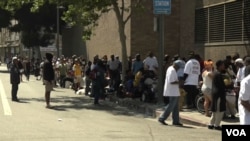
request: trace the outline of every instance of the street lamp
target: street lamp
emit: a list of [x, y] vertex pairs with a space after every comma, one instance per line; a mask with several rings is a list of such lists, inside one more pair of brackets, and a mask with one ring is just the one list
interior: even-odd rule
[[57, 57], [59, 57], [59, 8], [57, 5], [57, 10], [56, 14], [57, 13], [56, 18], [57, 22], [56, 20], [57, 27], [56, 25], [57, 28], [56, 33], [56, 43], [57, 53]]
[[59, 17], [60, 19], [59, 11], [60, 13], [59, 9], [63, 9], [65, 7], [57, 5], [57, 10], [56, 15], [57, 13], [56, 18], [56, 26], [57, 24], [56, 28], [57, 26], [56, 33], [56, 41], [57, 55], [58, 59], [60, 54], [59, 41], [59, 35], [60, 25], [59, 20], [60, 22]]

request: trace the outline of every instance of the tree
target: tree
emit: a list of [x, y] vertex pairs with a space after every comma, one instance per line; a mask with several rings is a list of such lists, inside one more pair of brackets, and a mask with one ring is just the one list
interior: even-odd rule
[[[67, 9], [64, 13], [64, 15], [63, 19], [68, 25], [72, 26], [77, 25], [81, 25], [83, 28], [83, 39], [86, 40], [90, 39], [90, 37], [92, 33], [92, 29], [98, 25], [98, 20], [101, 15], [112, 10], [114, 11], [118, 22], [118, 26], [119, 38], [121, 43], [122, 53], [122, 62], [123, 70], [122, 68], [123, 79], [124, 81], [125, 74], [128, 66], [127, 65], [127, 49], [126, 40], [125, 27], [126, 23], [130, 20], [131, 16], [131, 9], [141, 9], [143, 8], [142, 4], [143, 0], [33, 0], [33, 5], [32, 10], [35, 11], [39, 10], [44, 4], [45, 3], [56, 4], [57, 6], [62, 5], [67, 5]], [[25, 3], [30, 3], [30, 0], [6, 0], [4, 1], [8, 1], [8, 5], [12, 6], [17, 7], [24, 4]], [[127, 17], [125, 13], [129, 13]], [[128, 1], [129, 5], [126, 4]]]
[[11, 13], [7, 10], [3, 9], [0, 9], [0, 22], [1, 20], [0, 25], [0, 29], [3, 28], [8, 27], [10, 24], [11, 17]]
[[[142, 0], [80, 0], [59, 0], [61, 1], [55, 0], [48, 0], [52, 3], [57, 3], [58, 5], [63, 4], [67, 4], [68, 6], [68, 10], [64, 13], [64, 17], [63, 18], [68, 24], [72, 26], [77, 24], [82, 26], [83, 28], [83, 38], [86, 40], [90, 39], [90, 37], [92, 33], [92, 29], [98, 25], [97, 21], [102, 14], [108, 12], [112, 9], [114, 11], [118, 22], [118, 27], [119, 37], [121, 45], [122, 51], [122, 62], [123, 70], [122, 68], [123, 79], [124, 81], [125, 74], [128, 66], [127, 59], [127, 49], [126, 40], [125, 27], [126, 23], [130, 20], [131, 16], [131, 9], [143, 9], [142, 2]], [[36, 0], [36, 6], [33, 7], [39, 7], [39, 4], [42, 5], [43, 0]], [[128, 5], [126, 3], [128, 2], [132, 2]]]
[[[54, 35], [56, 31], [56, 17], [57, 19], [56, 11], [57, 5], [48, 3], [48, 1], [43, 3], [35, 12], [34, 7], [37, 4], [36, 1], [31, 2], [27, 1], [11, 0], [7, 0], [1, 3], [0, 2], [0, 7], [4, 8], [5, 12], [6, 11], [13, 14], [7, 15], [11, 18], [7, 19], [6, 18], [6, 23], [9, 20], [14, 19], [18, 21], [18, 24], [10, 26], [9, 27], [10, 31], [15, 32], [20, 32], [22, 36], [21, 37], [21, 41], [24, 45], [26, 47], [34, 49], [41, 47], [39, 46], [45, 47], [53, 43]], [[61, 25], [65, 25], [65, 21], [64, 23], [61, 19]], [[39, 57], [41, 58], [40, 48], [39, 51]]]

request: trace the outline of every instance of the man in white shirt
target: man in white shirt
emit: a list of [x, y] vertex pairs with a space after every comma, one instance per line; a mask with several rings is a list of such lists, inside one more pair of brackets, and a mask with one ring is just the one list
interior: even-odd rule
[[111, 90], [115, 90], [115, 91], [117, 90], [119, 86], [120, 76], [120, 64], [121, 64], [119, 60], [115, 59], [115, 57], [116, 56], [112, 55], [109, 57], [112, 58], [108, 61], [107, 66], [107, 67], [109, 74], [110, 79], [110, 83], [109, 85]]
[[186, 99], [187, 108], [193, 108], [195, 105], [195, 98], [198, 94], [199, 92], [197, 88], [199, 82], [200, 70], [200, 64], [197, 57], [199, 57], [196, 55], [191, 53], [189, 61], [185, 64], [184, 73], [184, 81], [185, 79], [184, 86], [184, 90], [187, 92]]
[[[240, 124], [243, 125], [250, 125], [250, 77], [249, 73], [246, 73], [245, 75], [246, 77], [241, 81], [240, 88], [238, 103], [239, 114]], [[248, 72], [250, 72], [249, 66], [245, 69], [249, 69]]]
[[235, 60], [235, 66], [238, 68], [235, 81], [234, 82], [234, 86], [236, 94], [235, 107], [238, 111], [238, 99], [240, 87], [240, 82], [244, 79], [245, 75], [244, 72], [245, 74], [245, 67], [243, 59], [239, 58]]
[[179, 113], [179, 106], [178, 106], [180, 94], [179, 87], [179, 82], [178, 77], [176, 72], [181, 66], [181, 62], [178, 60], [174, 62], [172, 66], [168, 67], [166, 74], [164, 87], [163, 96], [165, 96], [169, 97], [169, 102], [165, 108], [165, 110], [161, 115], [158, 120], [161, 124], [166, 125], [168, 125], [165, 121], [169, 116], [172, 112], [172, 115], [173, 125], [182, 126], [181, 122], [180, 124]]
[[155, 72], [153, 73], [156, 74], [157, 74], [158, 66], [159, 68], [158, 62], [156, 58], [151, 51], [150, 53], [149, 51], [148, 57], [145, 58], [143, 62], [144, 66], [145, 69], [148, 70]]

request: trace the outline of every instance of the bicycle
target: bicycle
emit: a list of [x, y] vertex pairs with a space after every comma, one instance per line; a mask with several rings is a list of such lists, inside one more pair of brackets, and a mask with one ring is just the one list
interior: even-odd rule
[[196, 96], [195, 101], [195, 105], [198, 112], [203, 114], [205, 111], [204, 107], [204, 103], [205, 99], [203, 94], [200, 87], [199, 89], [199, 94]]

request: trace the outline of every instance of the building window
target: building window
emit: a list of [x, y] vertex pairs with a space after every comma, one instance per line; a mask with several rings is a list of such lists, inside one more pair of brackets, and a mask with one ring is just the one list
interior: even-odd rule
[[242, 1], [235, 1], [237, 2], [226, 3], [225, 6], [225, 40], [226, 42], [231, 41], [242, 41], [243, 33], [242, 35], [243, 27], [243, 23], [242, 16], [243, 18], [243, 13], [242, 9], [243, 9], [242, 5]]
[[250, 39], [250, 1], [248, 0], [239, 0], [237, 1], [231, 2], [218, 5], [209, 7], [207, 8], [197, 9], [195, 13], [195, 42], [198, 43], [220, 43], [236, 41], [249, 41]]
[[243, 34], [244, 41], [250, 41], [250, 0], [244, 0], [243, 7], [244, 11], [243, 9], [243, 24], [244, 22], [243, 27], [244, 25], [243, 29], [244, 35]]
[[209, 8], [209, 42], [223, 42], [224, 40], [224, 5], [219, 5], [217, 6], [216, 6]]
[[208, 24], [207, 26], [208, 22], [208, 8], [203, 8], [205, 9], [198, 9], [195, 14], [195, 34], [196, 32], [195, 37], [196, 42], [200, 42], [204, 43], [208, 42]]

